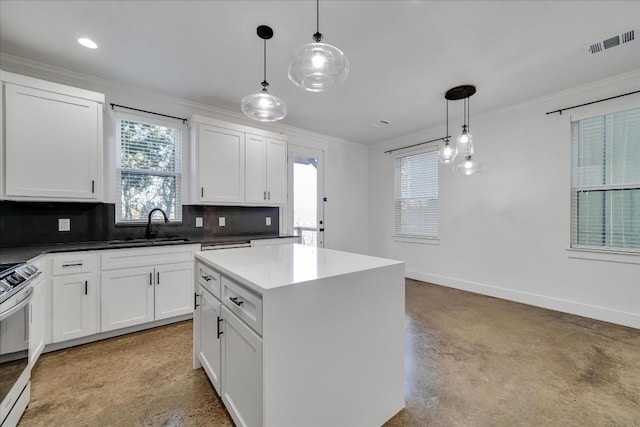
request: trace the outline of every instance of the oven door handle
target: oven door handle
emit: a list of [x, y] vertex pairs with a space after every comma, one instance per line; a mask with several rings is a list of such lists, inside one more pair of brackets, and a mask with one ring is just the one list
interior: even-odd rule
[[27, 291], [26, 296], [17, 304], [11, 308], [1, 313], [0, 314], [0, 321], [4, 320], [20, 310], [27, 305], [30, 301], [33, 295], [33, 287], [29, 287]]

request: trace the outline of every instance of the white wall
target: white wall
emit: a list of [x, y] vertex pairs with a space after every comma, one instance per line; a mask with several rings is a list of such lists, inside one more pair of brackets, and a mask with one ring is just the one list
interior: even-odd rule
[[[608, 109], [640, 107], [640, 94], [552, 115], [544, 114], [549, 111], [637, 90], [640, 82], [639, 71], [546, 97], [481, 117], [471, 114], [476, 153], [475, 158], [485, 163], [487, 169], [484, 173], [468, 177], [454, 175], [450, 167], [440, 166], [440, 204], [439, 245], [393, 242], [393, 155], [383, 154], [385, 150], [443, 136], [445, 127], [428, 130], [371, 147], [369, 155], [370, 183], [369, 196], [371, 254], [405, 260], [407, 277], [640, 328], [640, 255], [609, 256], [606, 261], [573, 258], [595, 254], [567, 251], [570, 241], [571, 115], [587, 116], [601, 114]], [[450, 123], [451, 135], [458, 135], [460, 120]], [[477, 96], [489, 96], [479, 86]]]
[[[325, 206], [325, 247], [335, 249], [363, 253], [368, 252], [368, 151], [366, 146], [281, 124], [262, 124], [249, 119], [238, 112], [226, 111], [215, 107], [145, 92], [117, 83], [0, 53], [2, 70], [103, 93], [106, 98], [104, 112], [104, 174], [105, 178], [104, 201], [113, 203], [115, 199], [115, 115], [109, 104], [113, 103], [174, 116], [187, 118], [195, 114], [289, 135], [289, 143], [321, 149], [325, 154], [325, 196], [329, 199]], [[189, 199], [189, 139], [187, 131], [184, 136], [184, 180], [183, 185], [184, 203], [192, 203]]]

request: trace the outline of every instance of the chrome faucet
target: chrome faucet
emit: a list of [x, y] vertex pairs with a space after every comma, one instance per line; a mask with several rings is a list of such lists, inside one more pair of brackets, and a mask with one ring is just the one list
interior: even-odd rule
[[164, 222], [168, 224], [169, 220], [166, 214], [162, 209], [158, 208], [154, 208], [149, 212], [148, 217], [148, 221], [146, 231], [146, 238], [148, 239], [155, 238], [158, 232], [157, 228], [152, 228], [151, 223], [151, 218], [153, 213], [157, 211], [161, 212], [164, 218]]

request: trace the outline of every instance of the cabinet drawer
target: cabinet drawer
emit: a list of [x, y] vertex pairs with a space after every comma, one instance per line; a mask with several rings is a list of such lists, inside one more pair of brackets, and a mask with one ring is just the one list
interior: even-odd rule
[[222, 302], [227, 307], [251, 328], [262, 335], [262, 301], [261, 297], [255, 294], [243, 286], [236, 283], [223, 276], [222, 279]]
[[197, 268], [196, 272], [199, 284], [206, 289], [217, 298], [220, 299], [221, 289], [221, 277], [219, 273], [205, 265], [201, 263], [197, 263]]
[[53, 258], [52, 271], [54, 276], [70, 274], [85, 273], [89, 273], [98, 270], [98, 257], [96, 253], [78, 252], [73, 252], [54, 256]]

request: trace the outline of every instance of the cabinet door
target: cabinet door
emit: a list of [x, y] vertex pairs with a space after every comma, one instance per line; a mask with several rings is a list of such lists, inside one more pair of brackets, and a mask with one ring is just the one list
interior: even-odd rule
[[54, 277], [52, 282], [53, 290], [53, 297], [52, 312], [53, 318], [52, 327], [54, 343], [86, 336], [97, 333], [98, 329], [97, 316], [97, 281], [94, 275], [86, 273]]
[[30, 314], [29, 347], [29, 352], [30, 366], [33, 367], [42, 352], [45, 345], [45, 326], [46, 304], [46, 286], [45, 282], [49, 279], [38, 279], [33, 285], [34, 290], [30, 305]]
[[286, 142], [277, 139], [267, 138], [266, 147], [266, 171], [267, 193], [267, 204], [272, 205], [285, 205], [287, 200], [287, 151]]
[[191, 313], [193, 309], [193, 263], [189, 262], [158, 266], [155, 269], [155, 319], [159, 320], [186, 314]]
[[262, 426], [262, 339], [225, 307], [221, 309], [224, 322], [222, 339], [222, 400], [237, 426]]
[[100, 133], [98, 114], [102, 114], [96, 102], [6, 83], [5, 90], [6, 191], [7, 196], [44, 198], [83, 199], [96, 200], [98, 192], [99, 168], [98, 152]]
[[154, 269], [147, 267], [131, 268], [102, 272], [102, 328], [103, 332], [154, 321]]
[[200, 124], [198, 129], [197, 142], [197, 152], [198, 200], [202, 202], [229, 203], [244, 203], [244, 152], [245, 148], [244, 133]]
[[200, 287], [200, 305], [195, 318], [198, 323], [198, 334], [196, 338], [198, 341], [198, 357], [212, 384], [219, 395], [221, 394], [220, 383], [221, 355], [221, 339], [222, 335], [217, 334], [222, 326], [220, 321], [221, 317], [220, 309], [222, 303], [207, 291]]
[[264, 204], [267, 202], [266, 168], [266, 137], [248, 134], [246, 135], [245, 178], [245, 200], [247, 203]]

